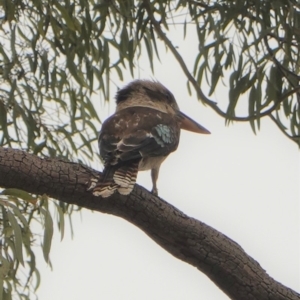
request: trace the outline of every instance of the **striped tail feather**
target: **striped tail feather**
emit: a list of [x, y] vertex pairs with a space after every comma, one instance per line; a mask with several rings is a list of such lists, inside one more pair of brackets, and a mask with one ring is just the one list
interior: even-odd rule
[[97, 183], [93, 190], [93, 194], [96, 196], [100, 196], [104, 198], [111, 196], [116, 190], [123, 195], [127, 195], [131, 193], [135, 184], [138, 171], [139, 160], [134, 160], [136, 161], [131, 161], [124, 163], [120, 166], [110, 166], [105, 168], [103, 174], [103, 180]]
[[105, 167], [104, 171], [103, 172], [103, 176], [101, 180], [97, 182], [93, 189], [93, 194], [96, 196], [100, 196], [104, 198], [106, 198], [112, 195], [118, 187], [118, 185], [114, 182], [113, 177], [114, 173], [116, 170], [117, 169], [113, 166], [111, 167]]
[[110, 197], [115, 191], [118, 187], [118, 185], [111, 181], [112, 182], [109, 182], [97, 183], [93, 190], [93, 195], [98, 196], [100, 196], [104, 198]]
[[137, 161], [128, 163], [123, 165], [122, 167], [118, 168], [114, 174], [113, 178], [115, 183], [119, 185], [118, 190], [119, 194], [126, 195], [130, 194], [133, 189], [134, 185], [135, 184], [138, 171], [139, 160]]

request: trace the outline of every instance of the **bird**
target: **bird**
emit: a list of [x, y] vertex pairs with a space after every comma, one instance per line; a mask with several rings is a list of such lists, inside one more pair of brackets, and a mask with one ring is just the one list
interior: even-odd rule
[[177, 149], [179, 142], [181, 129], [203, 134], [211, 134], [208, 130], [180, 111], [174, 96], [164, 85], [157, 81], [139, 79], [131, 82], [121, 89], [118, 90], [115, 97], [116, 101], [116, 109], [115, 113], [103, 122], [99, 135], [98, 144], [100, 153], [100, 157], [104, 165], [103, 175], [101, 179], [93, 184], [92, 191], [95, 196], [100, 196], [104, 198], [111, 196], [116, 191], [122, 195], [129, 195], [133, 190], [137, 177], [138, 171], [151, 170], [151, 175], [153, 187], [151, 192], [158, 197], [157, 181], [161, 164], [167, 157], [171, 153]]

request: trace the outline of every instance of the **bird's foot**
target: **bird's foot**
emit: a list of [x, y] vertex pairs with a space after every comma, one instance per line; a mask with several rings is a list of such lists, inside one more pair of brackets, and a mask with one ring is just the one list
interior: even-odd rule
[[153, 188], [151, 192], [153, 195], [158, 196], [158, 189], [157, 188]]

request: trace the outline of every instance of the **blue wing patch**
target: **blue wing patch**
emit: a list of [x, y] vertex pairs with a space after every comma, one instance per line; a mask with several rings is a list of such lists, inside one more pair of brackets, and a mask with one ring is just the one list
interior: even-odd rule
[[166, 146], [165, 145], [165, 144], [169, 144], [173, 142], [173, 137], [174, 135], [170, 127], [166, 125], [162, 124], [159, 124], [154, 127], [154, 128], [158, 135], [158, 136], [155, 135], [154, 137], [157, 143], [162, 147]]

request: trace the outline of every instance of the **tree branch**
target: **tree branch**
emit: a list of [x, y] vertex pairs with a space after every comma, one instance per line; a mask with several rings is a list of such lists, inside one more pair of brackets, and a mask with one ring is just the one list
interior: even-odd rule
[[7, 188], [14, 188], [21, 189], [33, 194], [46, 194], [61, 201], [104, 213], [108, 213], [125, 219], [138, 227], [162, 247], [174, 256], [194, 266], [204, 273], [221, 289], [232, 299], [240, 300], [257, 299], [288, 300], [295, 300], [300, 298], [299, 294], [277, 282], [266, 273], [255, 260], [248, 256], [240, 246], [229, 238], [207, 225], [186, 215], [179, 210], [163, 200], [153, 195], [143, 188], [137, 185], [129, 196], [123, 196], [117, 193], [109, 198], [96, 197], [86, 191], [87, 183], [91, 178], [100, 175], [96, 171], [82, 165], [57, 159], [41, 158], [23, 151], [6, 148], [0, 148], [0, 186]]

